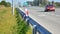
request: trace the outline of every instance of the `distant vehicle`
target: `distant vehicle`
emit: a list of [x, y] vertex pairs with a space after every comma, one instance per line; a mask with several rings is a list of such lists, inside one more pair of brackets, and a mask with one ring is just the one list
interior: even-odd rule
[[45, 10], [45, 12], [52, 11], [56, 12], [55, 11], [55, 9], [54, 5], [46, 5]]

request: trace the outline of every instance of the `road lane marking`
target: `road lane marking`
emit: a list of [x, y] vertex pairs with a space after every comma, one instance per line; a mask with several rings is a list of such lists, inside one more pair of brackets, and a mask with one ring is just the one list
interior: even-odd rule
[[38, 15], [39, 17], [43, 17], [48, 15], [43, 14], [42, 15]]

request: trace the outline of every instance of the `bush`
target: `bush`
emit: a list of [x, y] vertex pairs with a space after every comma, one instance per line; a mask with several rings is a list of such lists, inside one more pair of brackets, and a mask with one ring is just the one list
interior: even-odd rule
[[56, 6], [60, 7], [60, 3], [58, 2], [54, 3], [56, 4]]
[[7, 7], [11, 7], [11, 3], [7, 2], [5, 6]]
[[0, 4], [0, 5], [4, 5], [6, 7], [11, 7], [11, 3], [5, 1], [1, 1]]
[[25, 21], [24, 18], [23, 20], [17, 9], [16, 10], [16, 16], [17, 20], [16, 18], [18, 29], [17, 27], [18, 31], [17, 29], [17, 34], [26, 34], [26, 33], [29, 29], [29, 27]]

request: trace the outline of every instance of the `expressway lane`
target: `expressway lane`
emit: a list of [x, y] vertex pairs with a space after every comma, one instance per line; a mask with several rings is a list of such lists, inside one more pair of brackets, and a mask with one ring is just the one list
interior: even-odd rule
[[[27, 7], [27, 8], [29, 12], [29, 16], [37, 22], [44, 27], [53, 34], [60, 34], [60, 8], [56, 8], [56, 12], [44, 12], [44, 8], [40, 7]], [[25, 8], [23, 7], [21, 7], [24, 11], [25, 13]]]

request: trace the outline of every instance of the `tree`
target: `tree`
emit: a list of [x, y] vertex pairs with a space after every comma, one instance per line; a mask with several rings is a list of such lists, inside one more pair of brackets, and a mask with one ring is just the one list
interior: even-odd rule
[[1, 0], [4, 1], [6, 0]]
[[59, 6], [60, 8], [60, 2], [55, 2], [56, 6]]
[[6, 5], [6, 7], [11, 7], [11, 3], [7, 2]]
[[2, 1], [1, 1], [0, 5], [4, 5], [6, 7], [10, 7], [11, 5], [11, 3], [9, 2], [7, 2], [4, 0]]
[[34, 0], [34, 4], [35, 6], [39, 6], [39, 0]]
[[6, 2], [4, 1], [3, 0], [0, 4], [1, 5], [6, 5]]

